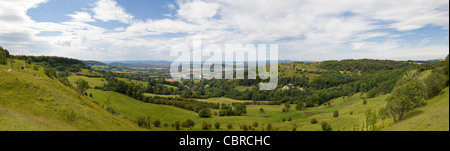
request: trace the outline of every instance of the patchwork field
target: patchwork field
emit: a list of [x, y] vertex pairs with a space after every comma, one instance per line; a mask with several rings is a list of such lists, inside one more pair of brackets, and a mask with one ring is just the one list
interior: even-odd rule
[[[218, 110], [212, 110], [212, 118], [202, 118], [195, 112], [171, 106], [146, 103], [116, 92], [91, 89], [96, 86], [101, 86], [106, 83], [105, 79], [74, 75], [67, 78], [74, 86], [77, 79], [85, 79], [92, 88], [86, 91], [93, 96], [89, 97], [81, 95], [73, 88], [67, 87], [56, 79], [52, 79], [45, 75], [41, 66], [37, 71], [33, 70], [34, 64], [28, 65], [23, 61], [17, 60], [11, 71], [8, 66], [0, 65], [0, 130], [120, 130], [134, 131], [147, 130], [170, 131], [175, 130], [172, 126], [176, 121], [182, 122], [188, 119], [194, 121], [195, 126], [191, 128], [181, 128], [185, 131], [202, 131], [202, 123], [207, 122], [211, 124], [220, 123], [219, 130], [213, 127], [207, 130], [216, 131], [240, 131], [242, 125], [251, 126], [253, 131], [266, 131], [270, 123], [271, 130], [288, 131], [322, 131], [321, 122], [326, 122], [331, 125], [332, 131], [367, 131], [365, 114], [368, 110], [377, 111], [387, 103], [386, 99], [390, 94], [383, 95], [364, 101], [365, 94], [357, 93], [350, 97], [340, 97], [332, 100], [328, 103], [315, 107], [310, 107], [299, 111], [295, 110], [295, 104], [292, 104], [289, 112], [282, 112], [284, 105], [247, 105], [247, 114], [243, 116], [217, 116]], [[438, 96], [426, 101], [426, 105], [409, 112], [401, 122], [395, 123], [389, 117], [384, 120], [380, 119], [376, 124], [377, 130], [394, 131], [416, 130], [420, 131], [441, 130], [448, 131], [449, 112], [449, 89], [445, 88]], [[224, 104], [228, 104], [253, 101], [244, 101], [225, 98], [211, 98], [207, 99], [196, 99], [199, 101]], [[152, 121], [159, 120], [162, 124], [158, 127], [144, 128], [138, 127], [138, 120], [143, 117]], [[177, 95], [160, 95], [147, 93], [143, 96], [180, 97]], [[146, 82], [122, 79], [128, 82], [146, 84]], [[430, 75], [430, 71], [425, 71], [420, 76], [424, 78]], [[338, 111], [339, 117], [333, 117], [333, 111]], [[250, 87], [240, 87], [236, 89], [244, 91]], [[318, 120], [316, 124], [311, 123], [312, 118]], [[231, 129], [226, 128], [228, 124], [233, 124]], [[257, 127], [253, 126], [254, 122], [258, 123]], [[20, 68], [25, 63], [25, 69]], [[260, 112], [261, 108], [265, 112]]]

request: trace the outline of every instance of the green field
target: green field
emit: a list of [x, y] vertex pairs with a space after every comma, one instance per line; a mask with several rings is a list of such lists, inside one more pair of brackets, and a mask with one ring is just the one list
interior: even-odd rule
[[0, 130], [49, 131], [95, 130], [145, 130], [137, 127], [135, 123], [121, 117], [113, 115], [99, 106], [95, 104], [89, 99], [80, 95], [73, 89], [62, 84], [55, 79], [48, 78], [43, 72], [41, 67], [39, 71], [34, 71], [31, 64], [23, 70], [20, 67], [24, 61], [16, 60], [13, 70], [8, 71], [9, 66], [0, 65]]
[[[134, 120], [139, 116], [148, 116], [154, 119], [158, 119], [165, 123], [171, 124], [177, 121], [181, 121], [188, 119], [195, 121], [196, 125], [193, 129], [183, 129], [186, 130], [201, 130], [200, 123], [207, 120], [209, 123], [220, 122], [223, 127], [227, 124], [233, 124], [233, 130], [240, 130], [238, 127], [243, 124], [250, 125], [254, 122], [257, 122], [262, 126], [254, 129], [258, 131], [263, 130], [262, 125], [273, 124], [273, 130], [291, 131], [295, 123], [300, 131], [321, 131], [321, 124], [310, 124], [310, 118], [316, 118], [320, 122], [324, 121], [332, 125], [333, 130], [340, 131], [355, 131], [368, 130], [364, 127], [365, 119], [365, 112], [370, 109], [376, 111], [381, 107], [387, 104], [385, 100], [387, 95], [380, 96], [372, 99], [367, 99], [367, 104], [363, 105], [363, 100], [357, 94], [349, 98], [339, 98], [332, 100], [333, 104], [329, 107], [324, 105], [316, 107], [307, 108], [306, 110], [296, 111], [292, 107], [290, 112], [285, 113], [281, 112], [283, 106], [273, 105], [247, 105], [248, 114], [244, 116], [225, 117], [215, 116], [211, 118], [202, 118], [198, 117], [197, 113], [169, 106], [146, 103], [115, 92], [110, 92], [90, 89], [88, 92], [94, 95], [94, 101], [98, 102], [102, 107], [107, 105], [129, 119]], [[427, 108], [434, 106], [440, 106], [444, 105], [441, 112], [435, 116], [441, 120], [438, 121], [430, 120], [430, 122], [439, 122], [444, 124], [432, 124], [438, 127], [419, 127], [407, 130], [434, 130], [445, 129], [445, 122], [440, 121], [448, 121], [448, 116], [442, 115], [448, 112], [448, 104], [446, 109], [444, 104], [449, 102], [445, 99], [448, 94], [448, 88], [444, 93], [429, 101], [428, 105], [422, 109], [424, 113], [428, 113]], [[383, 121], [381, 119], [377, 124], [378, 130], [390, 130], [402, 124], [403, 122], [395, 123], [389, 118]], [[238, 102], [240, 101], [224, 98], [211, 98], [209, 99], [197, 99], [201, 101], [223, 103]], [[332, 111], [339, 111], [340, 116], [337, 118], [332, 118]], [[159, 128], [153, 128], [153, 130], [174, 130], [170, 127], [161, 127]], [[258, 113], [260, 108], [265, 109], [265, 114]], [[286, 122], [282, 122], [283, 118], [285, 119], [292, 118], [292, 121]], [[409, 118], [411, 119], [420, 118], [421, 114], [416, 116]], [[219, 130], [227, 130], [225, 127]], [[424, 114], [424, 118], [429, 116]], [[351, 116], [350, 112], [354, 113]], [[410, 119], [403, 121], [406, 122]]]
[[93, 88], [97, 86], [103, 87], [102, 86], [107, 83], [106, 79], [102, 78], [90, 78], [85, 76], [81, 76], [73, 75], [67, 78], [72, 85], [76, 87], [76, 82], [78, 79], [82, 79], [87, 81], [88, 82], [90, 87]]
[[[365, 105], [362, 98], [365, 94], [357, 93], [350, 97], [341, 97], [331, 100], [331, 106], [325, 104], [315, 107], [311, 107], [297, 111], [293, 103], [289, 112], [282, 112], [284, 105], [247, 105], [247, 114], [243, 116], [227, 116], [221, 117], [213, 114], [219, 110], [212, 110], [213, 116], [209, 118], [200, 118], [196, 112], [165, 105], [146, 103], [116, 92], [96, 90], [91, 87], [101, 86], [107, 82], [101, 78], [94, 78], [73, 75], [68, 78], [73, 85], [79, 78], [88, 81], [91, 88], [87, 92], [92, 93], [93, 97], [86, 97], [77, 93], [74, 88], [67, 87], [55, 79], [48, 78], [44, 73], [41, 66], [37, 72], [33, 70], [34, 64], [26, 66], [24, 70], [20, 69], [24, 61], [17, 60], [12, 70], [8, 72], [9, 66], [0, 65], [0, 130], [119, 130], [138, 130], [146, 130], [171, 131], [175, 129], [170, 126], [177, 121], [181, 122], [190, 119], [196, 123], [192, 129], [188, 128], [180, 129], [186, 131], [202, 131], [201, 123], [205, 121], [211, 123], [220, 122], [221, 129], [212, 128], [208, 130], [228, 131], [226, 124], [232, 124], [233, 128], [229, 131], [240, 131], [240, 125], [251, 125], [255, 122], [259, 123], [258, 127], [251, 129], [257, 131], [267, 130], [269, 122], [272, 126], [272, 130], [291, 131], [296, 126], [296, 131], [322, 131], [320, 122], [326, 122], [330, 124], [333, 131], [367, 131], [365, 124], [365, 114], [368, 110], [377, 111], [386, 105], [388, 94], [369, 99]], [[449, 89], [445, 88], [438, 96], [426, 101], [426, 105], [409, 112], [401, 122], [394, 123], [392, 119], [380, 120], [376, 124], [377, 130], [394, 131], [412, 130], [417, 131], [449, 130]], [[149, 117], [152, 121], [161, 120], [161, 126], [149, 129], [137, 127], [137, 121], [139, 117]], [[199, 101], [224, 104], [240, 103], [245, 101], [224, 98], [210, 98], [208, 99], [196, 99]], [[177, 95], [160, 95], [147, 93], [143, 96], [180, 97]], [[422, 78], [429, 76], [432, 72], [428, 70], [420, 74]], [[121, 78], [127, 82], [146, 84], [146, 82], [125, 79]], [[332, 116], [334, 111], [339, 111], [339, 117], [335, 118]], [[317, 118], [318, 124], [309, 123], [312, 118]], [[241, 91], [250, 87], [239, 87]], [[258, 112], [262, 108], [264, 113]], [[283, 122], [289, 119], [293, 120]]]
[[249, 102], [253, 102], [254, 101], [250, 101], [236, 100], [228, 98], [223, 98], [223, 97], [221, 98], [217, 98], [201, 99], [196, 99], [196, 100], [204, 102], [213, 103], [217, 103], [224, 104], [222, 103], [226, 104], [239, 103]]

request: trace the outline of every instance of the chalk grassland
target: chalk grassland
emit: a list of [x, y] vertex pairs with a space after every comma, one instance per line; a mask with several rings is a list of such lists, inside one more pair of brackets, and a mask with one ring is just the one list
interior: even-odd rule
[[[213, 116], [209, 118], [200, 118], [197, 113], [171, 106], [146, 103], [115, 92], [90, 89], [86, 92], [94, 94], [92, 98], [79, 95], [74, 89], [61, 84], [58, 80], [48, 78], [43, 72], [41, 66], [37, 72], [33, 70], [33, 65], [27, 65], [24, 70], [20, 69], [24, 61], [16, 60], [12, 71], [8, 71], [9, 66], [0, 65], [0, 130], [126, 130], [132, 131], [147, 130], [170, 131], [175, 129], [170, 126], [177, 121], [182, 122], [189, 118], [195, 122], [194, 128], [183, 128], [184, 131], [198, 131], [203, 130], [201, 126], [204, 121], [208, 122], [213, 125], [216, 121], [222, 125], [218, 130], [213, 127], [208, 130], [233, 131], [239, 131], [241, 125], [251, 125], [258, 121], [258, 127], [252, 127], [256, 131], [267, 130], [268, 124], [273, 125], [271, 130], [290, 131], [295, 127], [297, 131], [322, 131], [320, 122], [328, 122], [334, 131], [365, 131], [365, 114], [368, 110], [377, 111], [386, 105], [386, 98], [389, 94], [368, 99], [365, 105], [362, 98], [365, 94], [358, 93], [350, 97], [342, 97], [331, 100], [330, 106], [326, 104], [316, 107], [312, 107], [297, 111], [293, 103], [289, 112], [282, 113], [283, 105], [247, 105], [247, 116], [229, 116], [221, 117], [213, 114], [218, 110], [212, 110]], [[395, 124], [391, 119], [381, 120], [377, 123], [377, 130], [393, 131], [398, 130], [406, 131], [413, 130], [423, 131], [438, 130], [448, 131], [449, 127], [449, 103], [449, 91], [447, 87], [440, 95], [426, 101], [426, 105], [407, 114], [404, 120]], [[72, 75], [68, 79], [74, 86], [77, 79], [84, 79], [89, 82], [91, 88], [105, 84], [107, 80], [100, 78], [93, 78], [82, 76]], [[151, 121], [158, 120], [162, 121], [160, 127], [154, 127], [150, 129], [138, 127], [136, 122], [139, 117], [150, 117]], [[224, 98], [212, 98], [208, 99], [196, 99], [204, 102], [232, 104], [245, 101]], [[146, 93], [145, 96], [179, 97], [176, 95], [159, 95]], [[333, 118], [333, 111], [339, 111], [339, 117]], [[312, 117], [318, 120], [317, 124], [310, 124]], [[146, 84], [145, 82], [122, 79], [126, 81]], [[233, 124], [232, 130], [225, 127], [229, 124]], [[426, 78], [428, 73], [424, 72], [422, 76]], [[243, 87], [237, 89], [244, 90], [248, 88]], [[264, 113], [259, 112], [262, 107]]]
[[55, 79], [48, 78], [43, 72], [41, 66], [38, 72], [33, 70], [33, 65], [26, 65], [25, 70], [19, 69], [24, 62], [17, 59], [12, 70], [8, 72], [9, 66], [0, 65], [0, 130], [40, 131], [42, 130], [61, 131], [84, 130], [146, 130], [136, 126], [136, 124], [128, 120], [114, 115], [103, 109], [85, 97], [81, 96], [71, 88], [62, 84]]
[[407, 116], [406, 119], [382, 130], [391, 131], [402, 131], [406, 130], [417, 131], [424, 131], [422, 130], [431, 131], [449, 131], [449, 88], [447, 88], [441, 92], [441, 95], [427, 101], [425, 106], [421, 108], [415, 110], [410, 113], [410, 117]]
[[[309, 108], [299, 111], [292, 108], [290, 112], [284, 113], [281, 112], [283, 106], [273, 105], [247, 105], [248, 114], [244, 116], [222, 117], [213, 115], [212, 118], [200, 118], [197, 113], [190, 111], [164, 105], [159, 105], [143, 102], [118, 93], [91, 89], [87, 92], [94, 94], [93, 100], [102, 106], [107, 106], [119, 114], [134, 121], [140, 116], [147, 116], [154, 120], [159, 119], [163, 126], [166, 122], [169, 126], [177, 121], [181, 122], [187, 119], [193, 120], [196, 124], [192, 129], [186, 128], [181, 130], [202, 130], [201, 123], [206, 121], [212, 124], [216, 122], [222, 123], [220, 130], [228, 130], [225, 125], [232, 124], [233, 126], [232, 131], [240, 130], [239, 126], [244, 125], [251, 125], [257, 121], [259, 125], [255, 130], [259, 131], [266, 130], [268, 122], [272, 124], [273, 130], [290, 131], [296, 126], [298, 131], [321, 131], [320, 122], [324, 121], [332, 125], [333, 130], [340, 131], [356, 131], [367, 130], [365, 126], [365, 114], [367, 110], [378, 111], [378, 109], [386, 105], [385, 99], [388, 95], [380, 96], [372, 99], [368, 99], [365, 105], [359, 93], [349, 98], [342, 98], [333, 99], [330, 107], [325, 105]], [[399, 130], [443, 130], [448, 129], [448, 116], [442, 115], [448, 112], [448, 105], [445, 109], [445, 99], [448, 94], [448, 88], [441, 95], [429, 101], [429, 105], [444, 106], [442, 114], [436, 115], [440, 120], [430, 120], [431, 124], [437, 127], [425, 127], [410, 125], [411, 127], [400, 126]], [[395, 127], [401, 123], [394, 123], [389, 117], [385, 120], [380, 120], [377, 124], [378, 130], [390, 130], [389, 127]], [[429, 110], [425, 106], [420, 114], [412, 112], [409, 118], [407, 115], [406, 121], [424, 116], [428, 117]], [[222, 98], [213, 98], [205, 100], [198, 99], [201, 101], [223, 103], [229, 103], [239, 101], [235, 100]], [[166, 127], [162, 126], [158, 128], [153, 127], [152, 130], [175, 130], [171, 127]], [[316, 118], [320, 123], [314, 124], [309, 123], [311, 118]], [[340, 116], [337, 118], [333, 118], [333, 111], [339, 111]], [[259, 112], [260, 108], [264, 108], [265, 114]], [[291, 118], [293, 121], [282, 121]], [[444, 125], [447, 120], [447, 127]], [[217, 129], [213, 128], [209, 130], [217, 130]], [[441, 102], [439, 103], [430, 103], [432, 102]], [[213, 113], [218, 110], [212, 110]]]

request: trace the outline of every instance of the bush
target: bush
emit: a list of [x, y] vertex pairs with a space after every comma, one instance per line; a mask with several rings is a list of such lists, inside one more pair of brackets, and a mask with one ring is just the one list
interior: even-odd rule
[[191, 128], [195, 126], [195, 125], [194, 121], [193, 121], [189, 119], [188, 119], [181, 124], [183, 128], [184, 127], [187, 128]]
[[425, 83], [427, 87], [427, 98], [431, 98], [438, 95], [440, 91], [446, 87], [446, 78], [444, 75], [437, 73], [433, 73], [425, 79]]
[[216, 129], [220, 129], [220, 123], [219, 122], [215, 122], [214, 125], [214, 126]]
[[227, 130], [228, 128], [229, 130], [233, 128], [232, 125], [233, 124], [228, 124], [227, 126]]
[[367, 100], [365, 98], [363, 101], [363, 105], [366, 105], [367, 104]]
[[333, 118], [335, 118], [339, 117], [339, 112], [338, 111], [334, 111], [333, 114]]
[[223, 109], [220, 109], [218, 113], [219, 116], [225, 116], [227, 111], [228, 110]]
[[151, 129], [151, 126], [150, 117], [138, 116], [140, 117], [138, 117], [136, 122], [139, 127], [143, 127], [146, 128]]
[[245, 125], [241, 125], [241, 129], [244, 131], [248, 131], [248, 126], [244, 124]]
[[159, 127], [161, 123], [160, 120], [156, 119], [158, 120], [154, 120], [153, 123], [153, 124], [155, 127]]
[[322, 122], [321, 125], [323, 131], [331, 131], [332, 130], [331, 125], [326, 122]]
[[208, 130], [210, 126], [210, 124], [208, 122], [204, 121], [202, 123], [202, 129], [204, 130]]
[[257, 128], [259, 126], [258, 122], [254, 122], [253, 125], [254, 128]]
[[310, 120], [311, 124], [315, 124], [318, 123], [317, 119], [315, 118], [313, 118]]
[[174, 126], [176, 130], [180, 130], [180, 122], [178, 121], [176, 121], [174, 125]]
[[306, 105], [302, 102], [298, 102], [296, 105], [296, 110], [302, 110], [305, 106]]
[[234, 113], [238, 116], [244, 115], [247, 114], [246, 105], [243, 103], [237, 103], [235, 106]]
[[288, 121], [292, 121], [292, 117], [290, 117], [286, 120]]
[[266, 129], [269, 131], [273, 130], [272, 129], [272, 124], [270, 123], [268, 123]]
[[199, 116], [204, 118], [209, 117], [211, 117], [211, 110], [207, 108], [204, 108], [200, 110], [198, 114], [199, 114]]
[[260, 114], [265, 114], [265, 112], [263, 108], [260, 108], [259, 111]]
[[44, 68], [44, 73], [50, 78], [55, 78], [56, 77], [56, 73], [54, 69], [53, 71], [53, 68], [47, 66], [47, 67]]

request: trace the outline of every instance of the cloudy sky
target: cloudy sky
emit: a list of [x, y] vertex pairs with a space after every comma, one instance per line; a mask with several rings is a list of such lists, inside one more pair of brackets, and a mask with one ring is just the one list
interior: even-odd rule
[[370, 58], [376, 59], [417, 60], [443, 58], [449, 53], [449, 2], [445, 0], [300, 0], [179, 0], [172, 1], [160, 0], [0, 0], [0, 46], [10, 50], [12, 54], [64, 56], [78, 59], [107, 61], [114, 60], [174, 60], [169, 56], [171, 46], [183, 43], [192, 43], [192, 35], [202, 35], [203, 44], [213, 43], [220, 44], [250, 43], [279, 44], [279, 59], [320, 61], [327, 60]]

